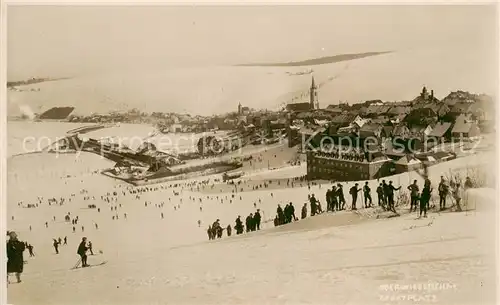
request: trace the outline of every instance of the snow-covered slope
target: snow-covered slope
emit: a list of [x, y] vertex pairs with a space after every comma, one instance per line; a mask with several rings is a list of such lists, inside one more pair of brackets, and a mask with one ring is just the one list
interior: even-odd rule
[[[75, 114], [103, 113], [113, 110], [126, 110], [137, 108], [143, 111], [185, 112], [197, 114], [211, 114], [237, 110], [238, 103], [257, 109], [278, 109], [283, 102], [290, 103], [294, 97], [305, 100], [309, 99], [307, 92], [311, 82], [311, 75], [289, 76], [287, 72], [303, 71], [305, 67], [225, 67], [221, 66], [159, 71], [135, 71], [131, 73], [121, 73], [81, 77], [26, 86], [40, 88], [40, 92], [8, 92], [8, 114], [14, 115], [20, 114], [20, 107], [30, 106], [33, 112], [39, 112], [55, 106], [75, 106]], [[322, 107], [342, 101], [355, 102], [375, 99], [390, 100], [410, 100], [416, 96], [423, 85], [434, 90], [436, 96], [441, 98], [458, 89], [481, 93], [493, 94], [496, 92], [495, 71], [489, 61], [490, 53], [479, 46], [463, 44], [437, 48], [429, 46], [413, 49], [397, 50], [393, 53], [339, 63], [314, 66], [314, 76], [317, 84], [323, 84], [319, 90], [319, 102]]]
[[[9, 174], [8, 228], [19, 232], [20, 238], [35, 245], [36, 258], [27, 258], [23, 283], [9, 286], [9, 303], [18, 304], [42, 303], [47, 304], [222, 304], [325, 304], [333, 300], [339, 304], [380, 303], [381, 296], [410, 295], [414, 297], [431, 294], [443, 303], [473, 303], [490, 300], [494, 288], [491, 276], [492, 268], [494, 213], [480, 209], [475, 212], [431, 214], [429, 218], [417, 220], [414, 215], [403, 216], [398, 219], [368, 220], [350, 212], [341, 212], [334, 215], [322, 215], [275, 229], [270, 222], [263, 224], [263, 231], [207, 242], [206, 227], [218, 218], [223, 226], [233, 225], [237, 214], [243, 218], [255, 211], [254, 204], [261, 210], [264, 220], [273, 218], [277, 204], [293, 202], [298, 214], [309, 193], [315, 193], [321, 201], [327, 186], [301, 187], [239, 192], [235, 194], [221, 192], [191, 191], [190, 186], [183, 184], [174, 189], [181, 194], [173, 197], [173, 188], [143, 194], [138, 201], [134, 195], [121, 196], [123, 184], [99, 175], [92, 175], [83, 163], [70, 164], [71, 157], [61, 156], [49, 165], [52, 171], [40, 171], [37, 176], [25, 174], [31, 182], [16, 180]], [[90, 264], [108, 260], [107, 265], [83, 270], [68, 271], [77, 260], [76, 246], [83, 235], [93, 241], [95, 255], [89, 258]], [[421, 292], [386, 292], [383, 285], [425, 283], [429, 281], [452, 285], [445, 291]], [[36, 196], [68, 198], [72, 192], [77, 195], [61, 206], [44, 204], [34, 210], [17, 207], [17, 202], [34, 203]], [[482, 154], [450, 162], [446, 166], [453, 168], [476, 167], [492, 156]], [[60, 255], [53, 254], [52, 238], [68, 236], [70, 245], [60, 247]], [[100, 200], [100, 196], [113, 191], [119, 192], [117, 203], [108, 204]], [[68, 212], [81, 220], [72, 234], [72, 226], [61, 221]], [[435, 184], [445, 166], [431, 168], [431, 178]], [[85, 201], [79, 192], [85, 188], [97, 200]], [[481, 199], [471, 200], [493, 202], [493, 198], [483, 191]], [[406, 178], [394, 176], [395, 184], [407, 185]], [[25, 162], [34, 168], [37, 162], [29, 164], [28, 156], [23, 156], [14, 162]], [[87, 203], [96, 203], [102, 212], [87, 208]], [[62, 170], [74, 166], [68, 178]], [[251, 179], [266, 179], [262, 171], [260, 176], [250, 176]], [[97, 159], [81, 160], [97, 165]], [[118, 206], [118, 211], [111, 211], [110, 206]], [[119, 214], [119, 220], [110, 219]]]

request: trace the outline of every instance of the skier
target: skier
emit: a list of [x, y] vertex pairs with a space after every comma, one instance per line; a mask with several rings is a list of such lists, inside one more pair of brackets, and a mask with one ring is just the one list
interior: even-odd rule
[[95, 255], [94, 254], [92, 250], [92, 242], [90, 241], [88, 241], [88, 250], [90, 251], [91, 255]]
[[338, 187], [337, 190], [338, 203], [340, 211], [345, 209], [345, 199], [343, 191], [342, 184], [339, 183], [337, 186]]
[[228, 225], [226, 229], [228, 237], [230, 237], [232, 232], [232, 230], [231, 225]]
[[328, 189], [326, 192], [326, 196], [324, 197], [326, 197], [327, 207], [327, 212], [334, 210], [332, 208], [332, 199], [331, 201], [332, 197], [332, 190]]
[[246, 221], [246, 231], [247, 233], [251, 231], [252, 231], [253, 214], [251, 213], [247, 216]]
[[332, 211], [340, 210], [337, 198], [337, 190], [335, 185], [332, 186], [331, 195], [331, 199], [330, 199], [332, 207]]
[[29, 252], [30, 257], [34, 257], [35, 255], [33, 251], [33, 247], [30, 243], [27, 247]]
[[443, 176], [441, 176], [441, 180], [438, 187], [438, 191], [440, 200], [440, 210], [444, 210], [446, 207], [446, 198], [448, 194], [448, 186]]
[[377, 188], [376, 192], [377, 192], [378, 201], [378, 205], [380, 206], [384, 206], [384, 196], [383, 185], [381, 182], [380, 184]]
[[413, 210], [413, 207], [415, 212], [417, 211], [417, 205], [419, 193], [419, 188], [417, 184], [417, 180], [414, 180], [413, 184], [412, 184], [408, 186], [408, 190], [410, 190], [411, 203], [410, 210], [410, 214]]
[[[365, 182], [365, 186], [363, 188], [364, 200], [365, 208], [371, 207], [372, 205], [371, 190], [368, 184], [368, 182]], [[369, 205], [368, 203], [369, 200]]]
[[352, 187], [351, 188], [349, 192], [351, 194], [352, 198], [352, 205], [351, 209], [353, 210], [357, 210], [356, 205], [358, 193], [361, 189], [358, 189], [358, 183], [354, 183], [356, 184]]
[[392, 180], [388, 182], [390, 183], [389, 184], [387, 188], [388, 192], [386, 195], [388, 200], [388, 205], [389, 209], [395, 212], [394, 192], [395, 191], [401, 189], [401, 186], [397, 188], [393, 187]]
[[81, 258], [82, 267], [86, 267], [88, 266], [87, 261], [87, 257], [86, 252], [88, 248], [87, 248], [86, 244], [87, 238], [83, 236], [82, 241], [79, 245], [78, 249], [77, 250], [77, 254], [79, 254]]
[[209, 240], [212, 240], [212, 228], [209, 224], [209, 226], [207, 230], [207, 234], [209, 238]]
[[62, 245], [67, 245], [67, 236], [65, 236], [64, 240], [64, 244]]
[[257, 210], [254, 215], [253, 220], [254, 224], [256, 228], [256, 230], [260, 230], [261, 217], [260, 213], [260, 209], [257, 209]]
[[222, 238], [223, 232], [223, 228], [219, 225], [217, 228], [216, 235], [217, 233], [217, 238], [220, 238], [218, 239]]
[[289, 209], [290, 217], [289, 215], [290, 221], [291, 223], [291, 220], [296, 221], [297, 219], [297, 217], [295, 215], [295, 209], [291, 201], [289, 204]]
[[285, 216], [283, 210], [279, 204], [278, 203], [277, 214], [278, 220], [278, 224], [281, 225], [283, 224], [285, 220]]
[[311, 209], [311, 216], [315, 216], [317, 212], [317, 201], [314, 194], [309, 198]]
[[236, 220], [235, 221], [236, 224], [234, 228], [235, 228], [237, 236], [238, 235], [240, 234], [243, 233], [244, 228], [241, 220], [241, 216], [238, 216]]
[[53, 239], [53, 246], [55, 250], [56, 254], [59, 254], [58, 248], [59, 244], [57, 240], [55, 239]]
[[428, 204], [430, 200], [432, 191], [431, 184], [426, 181], [420, 197], [420, 213], [419, 217], [422, 217], [422, 213], [424, 213], [424, 218], [428, 217], [427, 216]]

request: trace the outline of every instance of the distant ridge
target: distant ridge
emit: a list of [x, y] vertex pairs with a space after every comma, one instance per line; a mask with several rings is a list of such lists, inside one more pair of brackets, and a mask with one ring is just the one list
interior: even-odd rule
[[260, 63], [240, 64], [235, 66], [272, 66], [279, 67], [306, 66], [310, 66], [326, 64], [352, 60], [373, 56], [389, 53], [392, 53], [392, 51], [386, 51], [382, 52], [370, 52], [351, 54], [342, 54], [331, 56], [323, 57], [301, 61], [292, 62], [284, 63]]
[[62, 80], [69, 79], [71, 79], [68, 77], [65, 77], [61, 78], [32, 78], [27, 80], [19, 81], [13, 81], [7, 82], [7, 87], [10, 88], [18, 86], [23, 86], [28, 85], [45, 82]]

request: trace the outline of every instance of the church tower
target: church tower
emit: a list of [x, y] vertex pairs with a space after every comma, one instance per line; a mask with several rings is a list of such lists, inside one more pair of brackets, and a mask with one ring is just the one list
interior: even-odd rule
[[310, 109], [320, 108], [319, 107], [317, 92], [317, 85], [316, 87], [314, 76], [312, 76], [312, 81], [310, 91]]
[[241, 102], [239, 102], [238, 107], [238, 115], [241, 115], [242, 113], [242, 107]]

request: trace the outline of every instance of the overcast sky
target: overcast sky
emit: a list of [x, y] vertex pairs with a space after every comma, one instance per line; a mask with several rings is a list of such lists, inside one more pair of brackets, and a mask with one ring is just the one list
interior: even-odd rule
[[[227, 7], [189, 6], [182, 7], [166, 6], [139, 7], [135, 6], [115, 7], [93, 6], [80, 7], [72, 6], [10, 6], [8, 12], [8, 80], [17, 80], [33, 76], [44, 77], [59, 77], [101, 73], [127, 69], [160, 70], [175, 66], [198, 66], [234, 64], [252, 62], [289, 61], [346, 53], [443, 47], [472, 45], [492, 49], [491, 55], [495, 57], [496, 21], [495, 8], [491, 6], [347, 6], [298, 6], [294, 7], [274, 6]], [[477, 59], [492, 61], [493, 57]]]

